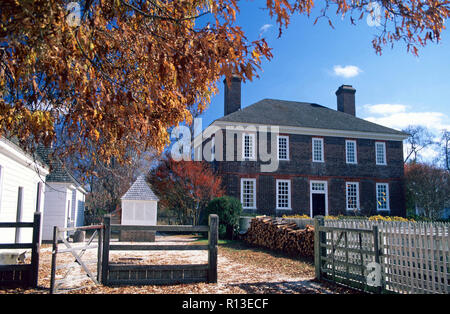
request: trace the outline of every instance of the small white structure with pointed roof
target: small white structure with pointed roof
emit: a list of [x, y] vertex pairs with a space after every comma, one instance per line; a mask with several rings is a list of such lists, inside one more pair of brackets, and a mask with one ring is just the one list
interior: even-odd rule
[[144, 175], [140, 175], [129, 189], [121, 198], [122, 211], [121, 218], [121, 225], [157, 225], [157, 205], [159, 200], [146, 181]]

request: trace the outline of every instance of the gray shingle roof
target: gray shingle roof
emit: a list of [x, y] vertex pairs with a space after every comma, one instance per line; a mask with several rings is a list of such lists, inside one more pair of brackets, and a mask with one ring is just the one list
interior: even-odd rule
[[123, 200], [152, 200], [159, 201], [159, 199], [154, 193], [147, 182], [146, 183], [145, 177], [144, 175], [140, 175], [133, 184], [130, 188], [121, 198]]
[[50, 173], [46, 177], [46, 182], [59, 182], [72, 183], [77, 186], [81, 186], [81, 183], [77, 180], [74, 177], [65, 167], [61, 161], [56, 157], [51, 156], [53, 149], [51, 148], [41, 146], [37, 148], [36, 155], [40, 156], [41, 160], [47, 164], [50, 168]]
[[357, 117], [319, 105], [311, 103], [268, 99], [264, 99], [256, 103], [218, 119], [216, 121], [260, 124], [325, 129], [339, 130], [361, 132], [369, 132], [402, 135], [408, 136], [405, 133], [373, 123]]

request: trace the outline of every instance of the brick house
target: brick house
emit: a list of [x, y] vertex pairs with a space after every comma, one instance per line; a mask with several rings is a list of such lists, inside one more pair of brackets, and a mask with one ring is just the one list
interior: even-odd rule
[[316, 215], [380, 215], [405, 216], [403, 152], [403, 141], [408, 134], [355, 117], [355, 88], [344, 84], [336, 91], [337, 101], [337, 111], [317, 104], [270, 99], [265, 99], [241, 109], [241, 80], [234, 76], [229, 87], [225, 82], [224, 116], [216, 120], [194, 139], [194, 159], [211, 161], [223, 179], [227, 194], [241, 200], [244, 211], [270, 215], [295, 214], [305, 214], [312, 217]]

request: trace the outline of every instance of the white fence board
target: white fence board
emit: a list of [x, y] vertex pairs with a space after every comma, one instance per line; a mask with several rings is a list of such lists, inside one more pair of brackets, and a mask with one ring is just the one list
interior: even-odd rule
[[[382, 253], [381, 260], [383, 275], [383, 282], [385, 290], [400, 293], [431, 293], [450, 294], [450, 257], [449, 252], [450, 244], [450, 224], [446, 223], [402, 222], [355, 220], [325, 220], [325, 226], [329, 227], [363, 229], [371, 229], [374, 225], [378, 225], [381, 241], [380, 248]], [[363, 246], [370, 246], [372, 243], [363, 235]], [[348, 239], [350, 247], [358, 242], [358, 239]], [[342, 257], [347, 260], [347, 255]]]

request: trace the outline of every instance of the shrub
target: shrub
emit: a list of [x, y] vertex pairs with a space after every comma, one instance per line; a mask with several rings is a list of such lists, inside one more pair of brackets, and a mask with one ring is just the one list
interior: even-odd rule
[[232, 239], [234, 234], [238, 232], [239, 228], [239, 218], [242, 212], [242, 206], [239, 200], [233, 197], [224, 196], [213, 199], [209, 202], [205, 210], [203, 217], [203, 224], [208, 224], [208, 218], [210, 214], [217, 214], [219, 218], [219, 238], [224, 239]]

